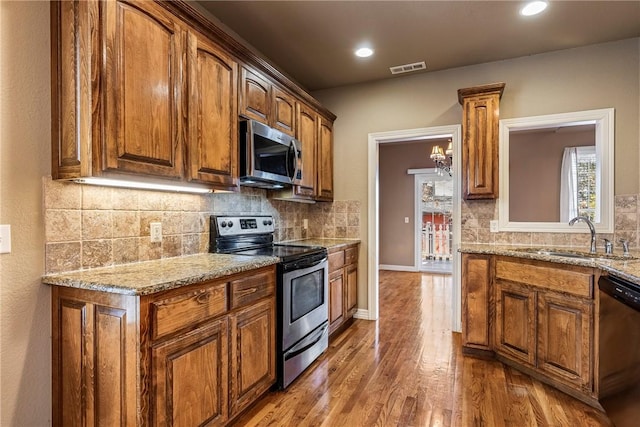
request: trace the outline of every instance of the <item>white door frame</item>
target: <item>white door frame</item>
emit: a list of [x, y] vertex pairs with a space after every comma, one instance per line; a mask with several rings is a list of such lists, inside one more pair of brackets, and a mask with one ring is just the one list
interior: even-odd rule
[[379, 262], [379, 145], [388, 143], [427, 140], [447, 137], [451, 137], [454, 151], [453, 162], [453, 178], [454, 182], [453, 207], [453, 240], [452, 244], [453, 262], [452, 322], [453, 331], [461, 331], [461, 304], [460, 255], [457, 251], [460, 243], [461, 213], [461, 178], [459, 161], [461, 153], [461, 125], [444, 126], [412, 129], [373, 133], [368, 134], [368, 316], [369, 320], [377, 320], [379, 315], [379, 278], [378, 274]]

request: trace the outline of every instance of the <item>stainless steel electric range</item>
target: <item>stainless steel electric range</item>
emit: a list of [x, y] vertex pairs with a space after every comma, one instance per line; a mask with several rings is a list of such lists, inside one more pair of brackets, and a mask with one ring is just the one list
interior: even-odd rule
[[274, 243], [274, 220], [272, 216], [227, 216], [215, 215], [210, 217], [210, 252], [252, 256], [261, 255], [273, 256], [280, 258], [277, 268], [277, 362], [278, 388], [285, 388], [328, 348], [328, 271], [327, 251], [324, 247]]

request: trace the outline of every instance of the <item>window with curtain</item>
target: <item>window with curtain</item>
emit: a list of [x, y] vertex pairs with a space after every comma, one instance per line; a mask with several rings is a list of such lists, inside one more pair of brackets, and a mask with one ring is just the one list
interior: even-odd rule
[[560, 207], [560, 218], [563, 223], [577, 216], [586, 216], [594, 222], [599, 222], [598, 207], [599, 202], [597, 188], [598, 182], [595, 146], [581, 146], [577, 147], [565, 147], [563, 156], [561, 174]]

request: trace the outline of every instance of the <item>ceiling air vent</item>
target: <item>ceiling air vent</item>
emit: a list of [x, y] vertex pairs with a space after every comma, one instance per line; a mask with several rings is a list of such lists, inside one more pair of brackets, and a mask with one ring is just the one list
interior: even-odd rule
[[391, 74], [398, 74], [412, 72], [426, 69], [426, 65], [424, 61], [419, 62], [390, 67]]

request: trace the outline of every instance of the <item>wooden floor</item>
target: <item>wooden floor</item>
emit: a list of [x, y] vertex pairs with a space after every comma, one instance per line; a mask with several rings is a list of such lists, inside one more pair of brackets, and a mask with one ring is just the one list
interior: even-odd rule
[[604, 414], [554, 389], [497, 362], [474, 359], [461, 356], [460, 334], [451, 332], [451, 277], [413, 273], [380, 271], [380, 318], [377, 322], [358, 320], [346, 331], [330, 343], [330, 348], [300, 377], [286, 391], [270, 393], [234, 424], [241, 426], [485, 426], [491, 427], [508, 426], [611, 426]]

